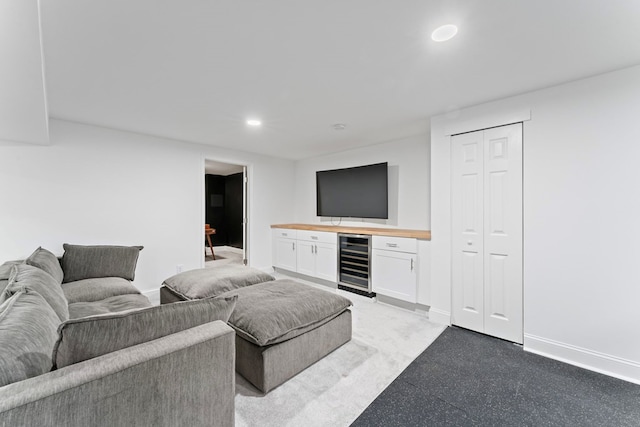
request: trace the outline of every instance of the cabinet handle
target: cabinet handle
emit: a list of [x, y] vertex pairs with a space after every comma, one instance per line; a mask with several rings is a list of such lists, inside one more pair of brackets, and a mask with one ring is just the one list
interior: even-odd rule
[[295, 250], [295, 242], [292, 242], [292, 250], [296, 251]]
[[315, 252], [317, 255], [317, 245], [315, 245]]
[[311, 239], [314, 240], [318, 240], [318, 237], [316, 236], [311, 236]]
[[285, 237], [289, 235], [286, 233], [282, 233], [282, 237], [283, 236]]
[[415, 259], [411, 258], [411, 271], [415, 270], [414, 269], [414, 260]]
[[314, 249], [313, 245], [309, 248], [311, 248], [312, 255], [314, 253]]
[[386, 246], [389, 247], [396, 248], [398, 245], [394, 243], [386, 243]]

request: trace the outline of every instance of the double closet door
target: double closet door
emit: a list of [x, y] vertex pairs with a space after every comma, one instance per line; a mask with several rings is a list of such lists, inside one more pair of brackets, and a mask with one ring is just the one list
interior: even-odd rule
[[452, 136], [452, 313], [452, 323], [465, 328], [518, 343], [523, 342], [523, 271], [522, 152], [522, 123]]

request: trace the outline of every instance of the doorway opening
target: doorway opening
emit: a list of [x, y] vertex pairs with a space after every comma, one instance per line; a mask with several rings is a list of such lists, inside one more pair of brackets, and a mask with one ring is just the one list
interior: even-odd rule
[[248, 261], [247, 256], [248, 251], [247, 244], [247, 209], [248, 191], [247, 166], [222, 162], [205, 158], [204, 195], [204, 262], [206, 267], [213, 267], [217, 265], [233, 263], [246, 265]]

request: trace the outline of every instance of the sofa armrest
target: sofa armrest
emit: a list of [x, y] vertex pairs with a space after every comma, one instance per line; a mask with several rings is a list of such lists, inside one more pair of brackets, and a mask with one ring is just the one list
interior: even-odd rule
[[195, 426], [234, 426], [235, 370], [235, 332], [222, 321], [214, 321], [148, 342], [121, 350], [0, 388], [0, 426], [45, 425], [86, 426], [141, 425], [166, 426], [184, 425]]

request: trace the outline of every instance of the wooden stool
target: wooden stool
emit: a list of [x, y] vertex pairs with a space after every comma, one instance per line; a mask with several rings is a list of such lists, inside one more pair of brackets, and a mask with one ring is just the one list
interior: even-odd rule
[[[205, 236], [212, 254], [213, 260], [215, 260], [215, 256], [211, 240], [211, 235], [216, 234], [216, 229], [212, 228], [210, 228], [209, 224], [205, 224]], [[206, 247], [205, 249], [205, 257], [206, 255]]]

